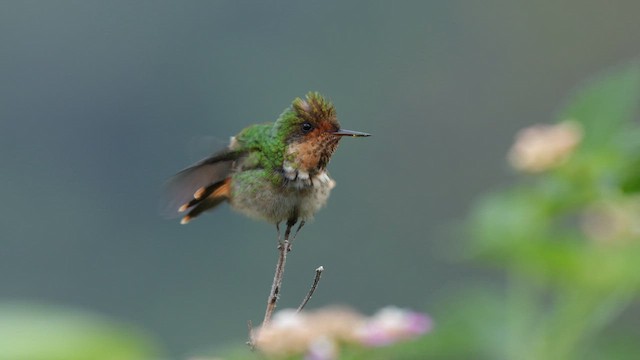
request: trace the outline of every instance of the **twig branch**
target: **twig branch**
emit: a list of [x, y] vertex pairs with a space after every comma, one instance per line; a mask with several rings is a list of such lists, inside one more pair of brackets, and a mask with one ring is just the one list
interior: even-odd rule
[[312, 286], [300, 305], [297, 310], [298, 313], [301, 312], [313, 295], [321, 278], [322, 272], [324, 271], [324, 267], [320, 265], [315, 271], [315, 275]]
[[253, 351], [255, 349], [256, 343], [254, 335], [254, 331], [252, 323], [251, 319], [250, 321], [249, 319], [247, 323], [248, 327], [249, 338], [248, 341], [246, 343], [250, 348]]
[[279, 295], [285, 268], [287, 253], [288, 253], [290, 244], [288, 239], [285, 239], [278, 247], [279, 252], [279, 256], [278, 260], [270, 293], [268, 298], [266, 311], [265, 312], [265, 316], [262, 324], [262, 328], [268, 326], [271, 320], [272, 315], [276, 307], [276, 305]]
[[[267, 302], [267, 307], [265, 313], [264, 319], [259, 329], [264, 329], [269, 326], [270, 322], [278, 300], [282, 283], [286, 261], [287, 254], [291, 249], [291, 245], [290, 236], [292, 227], [296, 224], [298, 218], [291, 218], [287, 220], [287, 227], [284, 236], [284, 240], [280, 240], [280, 233], [279, 222], [276, 226], [279, 241], [278, 248], [279, 256], [270, 293]], [[249, 323], [249, 340], [247, 343], [251, 349], [254, 349], [259, 339], [259, 331], [254, 331], [251, 323]], [[323, 269], [321, 267], [316, 270], [316, 278], [309, 294], [308, 294], [300, 308], [301, 309], [311, 297], [319, 280], [320, 274]], [[294, 239], [300, 229], [304, 225], [304, 221], [301, 221], [294, 235]]]
[[[273, 281], [270, 293], [268, 298], [266, 311], [264, 319], [260, 327], [260, 329], [266, 328], [269, 324], [277, 303], [283, 278], [286, 259], [290, 244], [288, 238], [289, 234], [288, 231], [285, 235], [285, 240], [280, 242], [278, 246], [279, 257], [277, 262]], [[254, 349], [258, 340], [260, 330], [256, 331], [253, 330], [251, 323], [249, 323], [249, 340], [247, 344], [252, 350]]]

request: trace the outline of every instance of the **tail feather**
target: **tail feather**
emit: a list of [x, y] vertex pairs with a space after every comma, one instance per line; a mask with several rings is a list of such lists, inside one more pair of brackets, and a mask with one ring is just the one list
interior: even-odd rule
[[188, 214], [182, 218], [181, 224], [185, 224], [205, 211], [211, 210], [224, 201], [229, 199], [231, 187], [230, 186], [230, 178], [225, 179], [202, 188], [197, 191], [196, 192], [191, 200], [180, 207], [179, 211], [182, 212], [189, 210]]
[[210, 196], [217, 187], [219, 182], [223, 182], [226, 178], [230, 177], [233, 170], [234, 163], [244, 155], [244, 152], [225, 149], [181, 171], [168, 180], [164, 186], [164, 195], [160, 202], [160, 213], [166, 217], [171, 218], [179, 216], [190, 208], [197, 205], [197, 201]]

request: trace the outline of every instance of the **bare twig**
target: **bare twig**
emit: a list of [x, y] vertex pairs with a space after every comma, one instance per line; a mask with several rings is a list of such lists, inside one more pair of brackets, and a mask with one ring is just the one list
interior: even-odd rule
[[[291, 249], [291, 245], [290, 236], [292, 227], [296, 224], [298, 218], [291, 218], [287, 220], [287, 226], [284, 235], [284, 240], [280, 240], [280, 230], [279, 223], [275, 225], [278, 232], [278, 248], [279, 256], [270, 293], [267, 302], [267, 307], [265, 313], [264, 319], [260, 327], [261, 330], [269, 326], [270, 322], [278, 300], [282, 283], [286, 261], [287, 254]], [[257, 332], [253, 330], [251, 323], [249, 323], [249, 340], [247, 344], [249, 345], [251, 349], [254, 349], [259, 339], [259, 330]], [[317, 274], [312, 289], [308, 295], [309, 299], [313, 293], [319, 279], [319, 274]], [[304, 225], [304, 221], [301, 221], [294, 235], [294, 239], [300, 229]], [[304, 303], [308, 302], [308, 299], [305, 299]], [[317, 272], [322, 266], [315, 271]]]
[[255, 349], [256, 343], [254, 335], [254, 331], [252, 323], [251, 319], [250, 321], [249, 319], [247, 324], [248, 326], [249, 339], [246, 343], [250, 348], [253, 351]]
[[286, 261], [286, 257], [289, 250], [289, 245], [290, 245], [287, 234], [284, 241], [278, 245], [279, 256], [275, 272], [271, 290], [268, 299], [267, 306], [264, 319], [262, 325], [263, 328], [269, 325], [272, 315], [276, 307], [276, 305], [279, 295], [285, 268]]
[[325, 267], [321, 266], [315, 270], [315, 275], [312, 286], [300, 305], [297, 310], [297, 312], [301, 312], [313, 295], [320, 280], [323, 270], [324, 272], [324, 268]]

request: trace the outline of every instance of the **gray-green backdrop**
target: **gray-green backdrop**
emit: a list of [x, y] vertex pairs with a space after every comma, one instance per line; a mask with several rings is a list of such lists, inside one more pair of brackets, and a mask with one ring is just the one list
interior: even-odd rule
[[245, 218], [224, 207], [184, 227], [157, 214], [161, 185], [168, 176], [214, 149], [210, 136], [223, 140], [250, 123], [274, 120], [294, 97], [312, 90], [322, 91], [335, 102], [343, 127], [373, 133], [372, 139], [344, 139], [329, 168], [338, 183], [327, 206], [301, 233], [288, 264], [280, 306], [296, 306], [309, 286], [316, 266], [325, 265], [325, 274], [311, 307], [340, 302], [370, 312], [389, 303], [429, 311], [437, 296], [481, 279], [495, 281], [491, 274], [461, 262], [458, 252], [464, 239], [461, 223], [474, 196], [510, 182], [504, 156], [516, 130], [531, 123], [549, 121], [565, 95], [583, 78], [603, 68], [628, 60], [639, 53], [640, 3], [636, 1], [100, 1], [1, 1], [0, 7], [0, 299], [33, 300], [93, 310], [141, 326], [157, 336], [177, 356], [245, 339], [247, 319], [260, 322], [276, 261], [274, 228]]

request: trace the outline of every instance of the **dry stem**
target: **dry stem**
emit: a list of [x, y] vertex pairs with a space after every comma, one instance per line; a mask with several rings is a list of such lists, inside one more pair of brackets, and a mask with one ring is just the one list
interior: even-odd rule
[[[264, 319], [260, 328], [264, 328], [268, 326], [276, 306], [279, 295], [285, 268], [287, 254], [290, 250], [290, 243], [288, 239], [290, 228], [289, 226], [285, 235], [285, 240], [280, 242], [278, 246], [279, 256], [270, 293], [268, 298], [266, 311]], [[259, 330], [257, 334], [253, 328], [251, 322], [248, 323], [249, 329], [249, 340], [247, 343], [252, 350], [255, 348], [259, 335]]]
[[286, 239], [278, 245], [279, 256], [270, 293], [268, 299], [267, 306], [264, 319], [261, 327], [266, 327], [269, 323], [276, 306], [279, 295], [285, 268], [286, 260], [287, 253], [288, 253], [290, 244], [288, 239]]
[[253, 325], [251, 320], [250, 319], [247, 323], [248, 327], [249, 339], [246, 343], [250, 348], [253, 351], [255, 348], [256, 343], [254, 333]]
[[297, 312], [301, 312], [313, 295], [316, 289], [321, 277], [323, 270], [324, 272], [324, 268], [325, 267], [321, 266], [315, 270], [315, 275], [312, 286], [300, 305], [297, 310]]
[[[290, 219], [287, 223], [287, 228], [284, 235], [284, 240], [279, 242], [278, 248], [279, 256], [270, 293], [267, 302], [267, 306], [261, 328], [266, 328], [270, 322], [278, 300], [282, 283], [286, 261], [287, 254], [291, 249], [291, 243], [289, 239], [291, 229], [295, 224], [295, 219]], [[320, 279], [321, 274], [324, 269], [321, 265], [316, 271], [316, 275], [312, 286], [309, 292], [298, 309], [298, 312], [301, 311], [312, 296]], [[249, 334], [249, 340], [247, 343], [253, 351], [255, 347], [259, 336], [254, 330], [251, 321], [248, 322]], [[304, 224], [304, 221], [301, 221], [294, 235], [294, 239], [300, 229]], [[279, 235], [279, 224], [276, 225]]]

